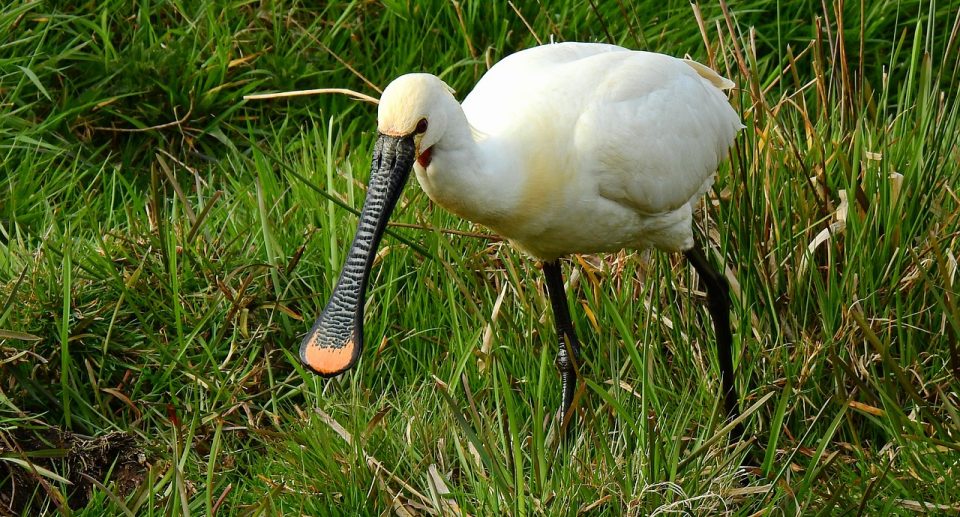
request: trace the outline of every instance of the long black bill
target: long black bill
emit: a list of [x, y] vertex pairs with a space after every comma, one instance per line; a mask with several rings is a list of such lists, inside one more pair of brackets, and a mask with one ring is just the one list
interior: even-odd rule
[[330, 377], [341, 373], [352, 367], [361, 353], [363, 338], [363, 312], [366, 284], [378, 246], [387, 223], [412, 168], [415, 157], [415, 144], [412, 136], [397, 137], [380, 134], [375, 145], [367, 194], [360, 217], [357, 231], [335, 288], [325, 308], [300, 345], [300, 358], [304, 365], [321, 376]]

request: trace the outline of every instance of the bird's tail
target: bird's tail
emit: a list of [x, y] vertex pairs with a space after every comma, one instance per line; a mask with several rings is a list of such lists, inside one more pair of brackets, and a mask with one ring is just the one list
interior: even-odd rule
[[707, 80], [717, 88], [721, 90], [728, 90], [733, 88], [736, 86], [734, 82], [720, 75], [715, 71], [709, 67], [698, 62], [688, 59], [682, 59], [686, 64], [690, 66], [702, 77]]

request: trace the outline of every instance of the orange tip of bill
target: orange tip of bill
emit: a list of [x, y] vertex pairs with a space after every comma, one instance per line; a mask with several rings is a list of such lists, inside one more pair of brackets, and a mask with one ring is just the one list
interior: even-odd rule
[[328, 347], [322, 347], [311, 342], [306, 344], [301, 354], [301, 359], [303, 363], [316, 373], [325, 376], [333, 376], [341, 373], [349, 369], [353, 364], [355, 360], [355, 343], [353, 339], [348, 339], [343, 346], [338, 348]]

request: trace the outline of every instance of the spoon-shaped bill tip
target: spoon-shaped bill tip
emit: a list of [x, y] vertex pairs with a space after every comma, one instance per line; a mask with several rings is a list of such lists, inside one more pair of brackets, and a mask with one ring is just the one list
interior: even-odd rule
[[302, 363], [315, 373], [325, 377], [335, 376], [349, 369], [355, 362], [361, 348], [353, 336], [344, 341], [339, 348], [320, 346], [317, 333], [309, 333], [305, 339], [300, 350], [301, 359]]

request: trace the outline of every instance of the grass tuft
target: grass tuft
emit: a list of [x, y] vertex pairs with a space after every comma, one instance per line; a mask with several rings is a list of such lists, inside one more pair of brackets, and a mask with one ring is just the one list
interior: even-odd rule
[[[959, 511], [960, 411], [960, 300], [957, 295], [960, 169], [958, 88], [960, 12], [951, 2], [681, 1], [599, 2], [331, 1], [318, 8], [301, 2], [102, 2], [74, 6], [19, 0], [0, 7], [0, 210], [0, 465], [0, 513], [107, 515], [202, 514], [563, 514], [951, 513]], [[491, 65], [516, 50], [551, 41], [601, 41], [698, 59], [739, 84], [731, 98], [746, 125], [698, 217], [699, 230], [731, 284], [737, 379], [748, 433], [743, 441], [728, 445], [719, 398], [719, 375], [702, 286], [683, 257], [647, 252], [574, 257], [566, 263], [574, 321], [584, 345], [583, 383], [572, 440], [559, 440], [559, 384], [552, 361], [555, 337], [541, 271], [506, 243], [432, 205], [415, 185], [405, 190], [374, 269], [366, 310], [366, 349], [355, 371], [326, 381], [299, 366], [295, 346], [332, 289], [364, 195], [376, 110], [370, 102], [395, 75], [420, 70], [437, 74], [464, 96]], [[354, 92], [255, 100], [245, 96], [318, 88]]]

